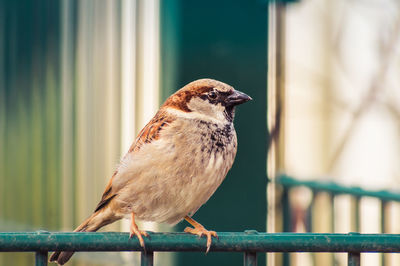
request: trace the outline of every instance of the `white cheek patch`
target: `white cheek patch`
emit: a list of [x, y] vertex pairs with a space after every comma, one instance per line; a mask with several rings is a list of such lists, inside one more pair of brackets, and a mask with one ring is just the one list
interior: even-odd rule
[[197, 119], [215, 123], [220, 123], [221, 121], [209, 116], [196, 112], [186, 112], [173, 108], [167, 108], [166, 111], [172, 115], [183, 118], [192, 119]]
[[215, 119], [221, 122], [226, 121], [225, 117], [223, 113], [225, 109], [225, 107], [221, 105], [221, 103], [216, 104], [211, 104], [208, 100], [204, 100], [198, 97], [193, 97], [187, 105], [190, 110], [194, 113], [202, 115], [206, 117]]
[[204, 100], [198, 97], [192, 97], [188, 103], [187, 105], [189, 109], [193, 111], [196, 110], [196, 111], [201, 110], [205, 111], [209, 109], [210, 105], [210, 104], [208, 100]]

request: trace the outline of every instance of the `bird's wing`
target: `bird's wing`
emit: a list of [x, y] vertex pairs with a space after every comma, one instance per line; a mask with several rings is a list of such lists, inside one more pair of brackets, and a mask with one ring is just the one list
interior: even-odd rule
[[[158, 139], [162, 130], [166, 128], [174, 119], [168, 115], [165, 111], [160, 110], [153, 118], [140, 132], [131, 146], [128, 152], [125, 156], [137, 153], [140, 149], [142, 147], [149, 144], [154, 141]], [[118, 184], [118, 187], [113, 186], [113, 182], [118, 176], [118, 170], [114, 172], [114, 173], [107, 185], [102, 196], [102, 197], [95, 210], [95, 212], [103, 208], [116, 196], [118, 192], [123, 186], [124, 182]], [[128, 180], [125, 181], [128, 182]]]
[[129, 153], [133, 152], [137, 152], [143, 145], [147, 143], [151, 143], [153, 141], [158, 139], [161, 131], [173, 121], [172, 117], [171, 117], [164, 112], [160, 111], [159, 111], [147, 125], [141, 130], [133, 144], [131, 146], [128, 152]]

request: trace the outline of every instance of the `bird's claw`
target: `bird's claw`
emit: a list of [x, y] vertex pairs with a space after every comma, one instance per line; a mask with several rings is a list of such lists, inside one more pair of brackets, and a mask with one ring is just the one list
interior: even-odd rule
[[211, 231], [207, 230], [203, 227], [197, 227], [193, 228], [189, 227], [184, 228], [184, 232], [197, 235], [201, 238], [204, 234], [207, 238], [207, 246], [206, 253], [208, 253], [210, 249], [212, 241], [212, 236], [213, 236], [218, 239], [219, 239], [217, 234], [215, 231]]
[[130, 232], [130, 238], [131, 238], [135, 235], [136, 235], [139, 241], [141, 247], [145, 250], [145, 243], [142, 236], [148, 237], [149, 236], [147, 232], [146, 231], [142, 231], [137, 228], [135, 228], [132, 226], [131, 225]]

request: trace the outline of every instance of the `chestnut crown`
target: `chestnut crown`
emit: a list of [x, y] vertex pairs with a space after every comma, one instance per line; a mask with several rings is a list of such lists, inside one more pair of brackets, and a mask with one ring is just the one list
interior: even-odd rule
[[188, 84], [169, 97], [164, 104], [163, 107], [168, 107], [177, 109], [184, 112], [191, 113], [191, 112], [196, 113], [220, 120], [227, 120], [232, 122], [234, 117], [235, 106], [246, 102], [253, 99], [251, 97], [241, 92], [236, 90], [231, 86], [225, 83], [211, 79], [199, 79]]

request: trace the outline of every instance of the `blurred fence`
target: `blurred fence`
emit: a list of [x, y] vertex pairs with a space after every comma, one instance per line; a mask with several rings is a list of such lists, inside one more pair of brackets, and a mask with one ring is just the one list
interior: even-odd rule
[[[351, 187], [338, 184], [334, 182], [312, 181], [302, 181], [286, 175], [282, 175], [276, 179], [276, 183], [282, 187], [281, 197], [282, 219], [282, 228], [284, 232], [296, 232], [296, 227], [299, 222], [304, 223], [306, 232], [314, 232], [315, 228], [314, 221], [319, 220], [324, 220], [323, 216], [327, 214], [329, 222], [328, 225], [330, 232], [335, 232], [335, 222], [336, 218], [335, 205], [335, 198], [339, 196], [348, 195], [353, 204], [349, 214], [352, 231], [357, 232], [361, 232], [361, 200], [364, 198], [372, 198], [379, 201], [381, 212], [372, 214], [368, 219], [373, 219], [373, 217], [380, 216], [380, 229], [381, 233], [388, 233], [388, 208], [390, 203], [395, 202], [400, 202], [400, 193], [397, 193], [385, 190], [379, 190], [375, 191], [363, 189], [359, 187]], [[294, 189], [301, 187], [307, 188], [311, 194], [311, 199], [308, 205], [305, 206], [304, 215], [299, 215], [300, 210], [298, 206], [293, 207], [293, 200], [289, 199], [295, 193]], [[316, 201], [321, 194], [326, 194], [328, 201], [324, 201], [323, 209], [316, 207]], [[290, 257], [286, 254], [283, 260], [283, 265], [290, 265]], [[381, 265], [389, 265], [388, 261], [384, 255], [381, 255]], [[335, 258], [336, 257], [332, 256], [332, 265], [336, 265]], [[302, 191], [301, 195], [307, 194]], [[377, 241], [376, 245], [379, 245]]]

